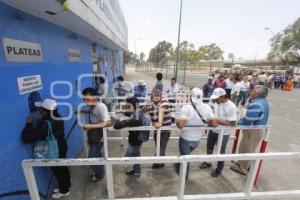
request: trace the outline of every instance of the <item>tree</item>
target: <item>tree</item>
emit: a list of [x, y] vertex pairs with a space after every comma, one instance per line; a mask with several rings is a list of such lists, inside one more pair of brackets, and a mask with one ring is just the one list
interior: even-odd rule
[[172, 44], [166, 41], [161, 41], [153, 48], [150, 51], [148, 60], [151, 62], [156, 64], [157, 65], [171, 54], [173, 50]]
[[143, 62], [145, 57], [145, 55], [142, 51], [140, 54], [140, 61]]
[[198, 59], [201, 60], [222, 60], [224, 59], [223, 55], [224, 51], [214, 43], [211, 44], [202, 46], [199, 47], [197, 52], [198, 54]]
[[271, 50], [268, 55], [268, 59], [269, 61], [273, 61], [275, 60], [280, 61], [284, 64], [289, 65], [295, 65], [300, 64], [300, 18], [294, 22], [294, 24], [287, 26], [284, 30], [284, 31], [277, 33], [271, 40]]
[[134, 53], [133, 53], [129, 51], [124, 51], [123, 60], [124, 58], [124, 64], [133, 63], [135, 59], [135, 57]]

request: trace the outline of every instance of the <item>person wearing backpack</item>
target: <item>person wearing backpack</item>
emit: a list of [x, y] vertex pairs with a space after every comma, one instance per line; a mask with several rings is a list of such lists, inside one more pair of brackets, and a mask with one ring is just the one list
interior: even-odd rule
[[[41, 116], [41, 120], [38, 122], [36, 127], [33, 126], [33, 117], [31, 116], [28, 117], [26, 125], [22, 132], [22, 139], [25, 144], [34, 143], [45, 140], [49, 137], [49, 134], [53, 134], [57, 141], [58, 153], [57, 158], [66, 158], [67, 152], [67, 144], [65, 139], [64, 130], [64, 122], [61, 118], [60, 114], [58, 113], [56, 101], [51, 99], [46, 99], [42, 102], [36, 102], [35, 105], [36, 107], [40, 107], [39, 109]], [[52, 198], [57, 199], [66, 196], [70, 195], [70, 189], [71, 185], [69, 168], [64, 166], [58, 167], [50, 167], [56, 178], [58, 183], [58, 188], [53, 190]]]
[[[180, 112], [179, 120], [178, 118], [177, 123], [177, 127], [181, 129], [180, 134], [179, 145], [180, 155], [189, 155], [198, 147], [199, 143], [204, 131], [200, 129], [201, 130], [191, 129], [184, 129], [184, 127], [195, 126], [201, 126], [208, 125], [214, 127], [218, 126], [214, 117], [213, 112], [211, 108], [208, 104], [203, 104], [203, 91], [199, 88], [195, 88], [191, 90], [191, 94], [190, 99], [191, 103], [183, 106]], [[175, 170], [179, 175], [179, 164], [175, 164]], [[188, 178], [189, 172], [189, 163], [187, 169], [186, 178]]]
[[[126, 103], [128, 104], [128, 107], [123, 114], [127, 117], [128, 117], [128, 119], [115, 122], [114, 127], [116, 129], [121, 129], [127, 127], [131, 127], [150, 126], [150, 120], [148, 120], [144, 114], [144, 113], [137, 109], [139, 108], [138, 104], [138, 100], [137, 98], [133, 96], [126, 99]], [[144, 142], [146, 142], [149, 138], [149, 131], [129, 131], [128, 142], [128, 147], [126, 152], [125, 157], [139, 157], [140, 155], [140, 150], [143, 143]], [[135, 176], [139, 177], [141, 172], [140, 165], [141, 164], [133, 164], [133, 169], [129, 170], [126, 174], [130, 176], [132, 175]]]
[[[142, 109], [142, 112], [149, 112], [151, 118], [151, 122], [153, 126], [157, 129], [161, 128], [163, 126], [170, 126], [172, 123], [171, 115], [169, 109], [169, 102], [167, 98], [162, 98], [162, 94], [161, 90], [157, 89], [154, 89], [151, 94], [151, 102], [147, 103]], [[170, 137], [171, 131], [169, 130], [163, 130], [162, 132], [161, 130], [160, 149], [160, 156], [165, 156], [165, 151]], [[152, 169], [157, 169], [165, 166], [164, 162], [160, 164], [156, 163], [152, 165]], [[157, 146], [157, 131], [155, 131], [154, 134], [155, 145]]]

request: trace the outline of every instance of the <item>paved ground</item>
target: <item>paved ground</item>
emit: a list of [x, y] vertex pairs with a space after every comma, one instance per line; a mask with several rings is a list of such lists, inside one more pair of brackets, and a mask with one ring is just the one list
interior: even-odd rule
[[[300, 105], [300, 90], [294, 90], [293, 92], [271, 91], [269, 96], [271, 113], [270, 120], [272, 127], [270, 142], [268, 148], [269, 152], [299, 151], [300, 147], [300, 125], [299, 121]], [[125, 175], [128, 167], [120, 166], [114, 167], [114, 186], [116, 197], [121, 198], [176, 195], [178, 177], [175, 173], [172, 165], [167, 165], [164, 169], [152, 170], [150, 165], [144, 165], [142, 168], [142, 174], [140, 178], [129, 177]], [[229, 169], [230, 163], [226, 163], [225, 169], [221, 177], [215, 178], [211, 178], [210, 173], [213, 169], [204, 170], [200, 170], [197, 163], [192, 166], [189, 180], [187, 181], [186, 194], [213, 193], [225, 193], [242, 191], [245, 184], [246, 177], [240, 176], [234, 173]], [[281, 160], [264, 162], [258, 185], [255, 190], [259, 191], [299, 189], [300, 181], [300, 173], [298, 169], [300, 165], [300, 159], [296, 160]], [[107, 198], [106, 184], [105, 180], [95, 184], [89, 182], [89, 176], [90, 170], [86, 167], [74, 167], [71, 169], [73, 183], [71, 196], [63, 199], [82, 200], [104, 199]], [[137, 73], [131, 70], [127, 70], [126, 80], [137, 80], [144, 79], [148, 85], [153, 85], [154, 80], [144, 73]], [[111, 142], [109, 145], [110, 156], [123, 156], [126, 147], [121, 147], [119, 142]], [[207, 75], [200, 74], [188, 75], [189, 84], [200, 85], [206, 80]], [[154, 141], [149, 141], [143, 146], [142, 151], [143, 155], [149, 156], [154, 154]], [[168, 146], [167, 155], [178, 155], [178, 144], [176, 140], [171, 140]], [[205, 153], [205, 141], [202, 141], [195, 154], [201, 154]], [[226, 148], [230, 151], [231, 147]]]

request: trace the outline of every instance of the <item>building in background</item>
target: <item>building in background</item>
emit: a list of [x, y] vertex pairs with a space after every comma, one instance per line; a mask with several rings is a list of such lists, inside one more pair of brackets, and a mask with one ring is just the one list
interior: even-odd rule
[[[93, 80], [90, 76], [79, 80], [80, 75], [97, 73], [105, 75], [111, 87], [116, 76], [123, 75], [124, 70], [123, 59], [123, 51], [127, 49], [127, 26], [119, 4], [118, 0], [83, 0], [79, 1], [49, 0], [38, 1], [34, 0], [0, 0], [0, 7], [0, 105], [1, 112], [0, 119], [0, 179], [0, 197], [13, 194], [6, 199], [30, 199], [26, 192], [27, 188], [21, 165], [22, 160], [31, 158], [33, 146], [25, 145], [21, 142], [20, 136], [28, 114], [36, 112], [32, 102], [42, 98], [56, 98], [59, 104], [59, 111], [65, 116], [71, 116], [65, 123], [65, 132], [67, 133], [76, 117], [72, 116], [74, 109], [82, 101], [77, 94], [82, 88], [93, 85]], [[82, 133], [80, 128], [76, 126], [68, 142], [69, 148], [69, 157], [75, 157], [82, 151]], [[46, 195], [47, 188], [50, 177], [50, 169], [36, 169], [35, 173], [41, 196]]]

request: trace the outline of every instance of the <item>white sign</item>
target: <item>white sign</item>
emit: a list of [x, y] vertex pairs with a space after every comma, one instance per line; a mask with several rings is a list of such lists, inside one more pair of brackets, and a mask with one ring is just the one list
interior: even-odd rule
[[2, 38], [2, 41], [5, 54], [6, 58], [7, 61], [20, 62], [42, 62], [43, 60], [41, 45], [37, 43], [34, 43], [25, 41], [17, 40], [6, 38]]
[[76, 62], [81, 61], [81, 57], [80, 50], [78, 49], [68, 48], [68, 57], [70, 62]]
[[17, 78], [18, 85], [20, 94], [25, 94], [34, 91], [42, 89], [42, 85], [41, 76], [39, 75], [35, 75], [33, 76], [21, 77]]

